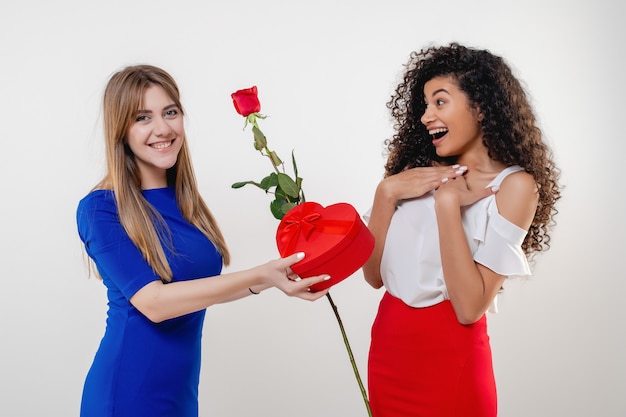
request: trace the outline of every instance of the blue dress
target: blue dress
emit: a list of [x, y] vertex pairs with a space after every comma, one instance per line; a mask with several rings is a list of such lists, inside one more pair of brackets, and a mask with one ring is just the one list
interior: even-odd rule
[[[81, 417], [197, 417], [202, 332], [205, 310], [157, 323], [151, 322], [128, 301], [144, 285], [159, 279], [126, 234], [119, 221], [113, 191], [99, 190], [90, 193], [80, 201], [77, 211], [78, 232], [88, 254], [94, 262], [107, 289], [108, 308], [105, 332], [85, 381], [81, 406]], [[223, 261], [215, 247], [199, 230], [184, 219], [177, 205], [173, 187], [144, 190], [144, 196], [162, 216], [171, 231], [172, 248], [164, 247], [173, 275], [173, 282], [220, 275]]]

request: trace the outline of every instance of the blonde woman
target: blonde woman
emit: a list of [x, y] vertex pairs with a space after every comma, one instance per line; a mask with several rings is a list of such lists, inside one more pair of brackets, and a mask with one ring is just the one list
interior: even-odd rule
[[325, 291], [313, 293], [308, 291], [309, 286], [329, 278], [325, 275], [298, 281], [289, 267], [302, 258], [303, 254], [294, 254], [244, 271], [221, 274], [222, 266], [229, 264], [230, 256], [223, 236], [213, 216], [198, 192], [185, 134], [179, 91], [174, 79], [162, 69], [147, 65], [126, 67], [111, 77], [104, 93], [103, 110], [107, 160], [107, 176], [78, 204], [77, 217], [78, 231], [86, 251], [107, 288], [108, 312], [105, 333], [85, 381], [81, 407], [81, 417], [142, 416], [194, 417], [198, 415], [198, 392], [202, 328], [206, 308], [214, 304], [235, 300], [276, 286], [288, 295], [312, 301], [325, 295]]

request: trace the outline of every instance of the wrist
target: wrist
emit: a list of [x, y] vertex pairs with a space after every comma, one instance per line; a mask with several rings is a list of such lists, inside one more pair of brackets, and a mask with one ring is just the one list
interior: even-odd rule
[[446, 196], [442, 196], [438, 198], [435, 198], [434, 207], [436, 213], [438, 214], [453, 213], [460, 212], [461, 205], [458, 199], [451, 195]]
[[392, 206], [395, 208], [399, 202], [399, 198], [394, 194], [393, 188], [393, 184], [388, 177], [384, 179], [379, 183], [375, 192], [376, 200]]

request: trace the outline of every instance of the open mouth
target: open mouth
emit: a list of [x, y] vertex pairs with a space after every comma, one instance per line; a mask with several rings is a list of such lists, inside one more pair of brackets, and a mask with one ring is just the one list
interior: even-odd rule
[[172, 140], [168, 142], [161, 142], [150, 144], [151, 147], [155, 149], [164, 149], [169, 147], [173, 144], [174, 140]]
[[434, 129], [429, 131], [429, 133], [433, 138], [435, 140], [440, 139], [448, 133], [448, 129], [444, 128], [440, 128], [438, 129]]

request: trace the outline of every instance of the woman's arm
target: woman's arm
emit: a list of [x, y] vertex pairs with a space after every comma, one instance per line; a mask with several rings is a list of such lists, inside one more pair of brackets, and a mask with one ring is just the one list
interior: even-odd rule
[[368, 223], [368, 227], [375, 239], [375, 245], [371, 255], [362, 268], [365, 280], [375, 289], [382, 287], [383, 283], [380, 271], [380, 266], [387, 233], [391, 219], [396, 207], [397, 200], [386, 185], [389, 184], [389, 179], [382, 181], [377, 187], [375, 194], [374, 201]]
[[293, 296], [312, 301], [325, 295], [327, 290], [313, 293], [308, 291], [310, 286], [328, 279], [327, 275], [312, 277], [296, 281], [287, 277], [292, 273], [289, 267], [301, 259], [297, 253], [288, 257], [278, 259], [250, 269], [207, 278], [164, 284], [160, 281], [153, 281], [143, 287], [133, 295], [130, 301], [140, 312], [153, 322], [159, 322], [201, 310], [215, 304], [232, 299], [241, 298], [246, 292], [250, 294], [248, 288], [255, 287], [257, 291], [264, 288], [276, 287], [289, 296]]
[[253, 294], [258, 294], [267, 289], [272, 287], [268, 285], [260, 285], [256, 286], [252, 286], [245, 289], [237, 292], [233, 294], [218, 303], [226, 303], [238, 300], [249, 296]]
[[[458, 178], [441, 187], [435, 194], [435, 208], [437, 216], [441, 255], [444, 277], [450, 298], [459, 322], [463, 324], [470, 324], [478, 320], [486, 311], [504, 282], [505, 277], [496, 273], [488, 268], [474, 262], [463, 227], [461, 217], [461, 208], [489, 195], [495, 191], [487, 189], [470, 192], [464, 178]], [[538, 196], [535, 182], [530, 174], [522, 172], [509, 175], [503, 182], [495, 198], [501, 215], [524, 230], [528, 230], [535, 213]]]

